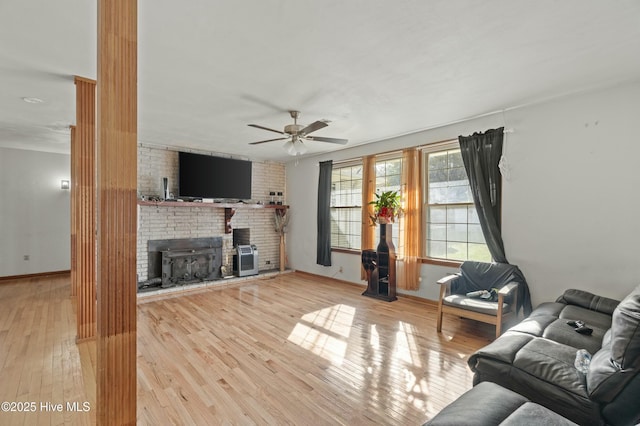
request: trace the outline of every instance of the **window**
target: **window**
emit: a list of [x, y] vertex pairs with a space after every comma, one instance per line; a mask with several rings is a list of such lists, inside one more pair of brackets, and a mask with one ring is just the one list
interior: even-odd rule
[[424, 164], [425, 170], [425, 179], [426, 253], [427, 257], [459, 261], [469, 260], [484, 261], [491, 261], [491, 257], [485, 242], [474, 204], [468, 180], [459, 147], [455, 142], [437, 151], [425, 152]]
[[[401, 192], [402, 166], [402, 159], [399, 153], [383, 156], [376, 161], [376, 192], [381, 193], [387, 191], [396, 191]], [[392, 231], [392, 239], [397, 253], [401, 248], [401, 242], [400, 237], [402, 234], [402, 220], [398, 219], [395, 224]], [[378, 236], [375, 237], [377, 241]]]
[[331, 247], [360, 250], [361, 244], [361, 226], [362, 220], [361, 216], [362, 194], [362, 164], [359, 162], [355, 163], [334, 166], [332, 172], [331, 207]]

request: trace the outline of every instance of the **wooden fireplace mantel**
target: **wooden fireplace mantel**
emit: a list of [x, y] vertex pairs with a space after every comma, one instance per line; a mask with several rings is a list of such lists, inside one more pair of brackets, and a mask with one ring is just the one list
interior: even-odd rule
[[168, 207], [192, 207], [215, 208], [223, 208], [225, 211], [225, 234], [229, 234], [232, 233], [231, 220], [237, 209], [273, 209], [282, 213], [290, 207], [287, 205], [267, 204], [247, 203], [211, 203], [195, 202], [173, 201], [154, 201], [138, 200], [138, 205], [143, 206]]
[[138, 200], [137, 204], [143, 206], [170, 207], [192, 207], [215, 208], [221, 208], [242, 209], [246, 208], [253, 209], [260, 209], [264, 208], [269, 209], [285, 210], [290, 207], [287, 205], [257, 204], [253, 203], [211, 203], [197, 202], [175, 201], [156, 201]]

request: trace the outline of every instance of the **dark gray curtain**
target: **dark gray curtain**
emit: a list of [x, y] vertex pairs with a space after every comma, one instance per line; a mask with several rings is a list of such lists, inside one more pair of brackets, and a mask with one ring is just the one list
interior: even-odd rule
[[501, 176], [498, 166], [502, 153], [503, 139], [503, 127], [489, 130], [483, 133], [475, 133], [470, 136], [460, 136], [459, 140], [462, 157], [468, 177], [476, 209], [478, 214], [481, 227], [489, 250], [495, 262], [502, 263], [508, 263], [505, 252], [501, 232]]
[[318, 194], [317, 219], [317, 264], [325, 266], [331, 266], [331, 219], [330, 208], [331, 188], [332, 160], [320, 163]]

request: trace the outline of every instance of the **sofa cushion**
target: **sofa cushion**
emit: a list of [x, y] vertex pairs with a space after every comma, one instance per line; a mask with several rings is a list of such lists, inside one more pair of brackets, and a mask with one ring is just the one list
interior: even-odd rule
[[534, 338], [533, 336], [510, 331], [508, 331], [499, 338], [474, 353], [469, 359], [468, 363], [472, 371], [476, 371], [475, 361], [479, 358], [486, 358], [502, 362], [508, 365], [512, 364], [519, 350]]
[[527, 402], [522, 405], [501, 423], [500, 426], [520, 426], [525, 425], [548, 426], [571, 426], [576, 424], [554, 412], [538, 404], [530, 402]]
[[606, 330], [611, 327], [612, 319], [611, 315], [600, 312], [594, 311], [575, 305], [568, 305], [560, 312], [559, 318], [566, 320], [564, 321], [573, 320], [581, 320], [590, 327], [597, 327]]
[[616, 309], [613, 314], [611, 333], [611, 352], [612, 360], [623, 369], [632, 368], [640, 366], [640, 285], [635, 290], [624, 299]]
[[[585, 349], [592, 354], [598, 351], [602, 345], [602, 339], [610, 326], [611, 320], [610, 316], [580, 307], [561, 303], [543, 303], [535, 309], [529, 317], [509, 329], [509, 330], [532, 335], [538, 337], [542, 337], [580, 349]], [[574, 328], [566, 323], [570, 320], [583, 320], [588, 327], [592, 328], [593, 332], [590, 336], [577, 333]]]
[[515, 410], [522, 405], [527, 402], [526, 398], [516, 393], [503, 388], [491, 382], [484, 382], [479, 384], [459, 397], [459, 398], [442, 410], [432, 419], [424, 424], [433, 426], [437, 425], [441, 426], [448, 425], [452, 426], [477, 425], [497, 425], [511, 414]]
[[593, 331], [591, 335], [580, 334], [575, 331], [575, 328], [568, 324], [566, 319], [557, 319], [546, 327], [542, 333], [542, 337], [566, 345], [570, 346], [576, 349], [585, 349], [591, 354], [595, 353], [602, 347], [602, 340], [607, 330], [598, 327], [585, 320], [586, 326], [592, 328]]
[[534, 314], [527, 318], [523, 320], [509, 329], [511, 331], [516, 331], [521, 333], [525, 333], [535, 337], [541, 337], [547, 327], [552, 323], [557, 320], [557, 316], [547, 315], [534, 315], [536, 311], [534, 309]]
[[613, 314], [612, 327], [606, 338], [606, 344], [593, 356], [587, 377], [589, 394], [592, 399], [603, 402], [611, 402], [638, 373], [638, 368], [640, 364], [640, 285], [618, 305]]
[[556, 386], [584, 398], [588, 398], [586, 386], [585, 375], [579, 372], [574, 365], [576, 354], [576, 349], [572, 347], [542, 338], [535, 338], [522, 347], [518, 352], [513, 362], [513, 366], [535, 378], [548, 383], [552, 383]]
[[602, 297], [586, 291], [577, 289], [568, 289], [556, 300], [559, 302], [582, 307], [591, 310], [600, 312], [611, 315], [619, 302], [618, 300]]

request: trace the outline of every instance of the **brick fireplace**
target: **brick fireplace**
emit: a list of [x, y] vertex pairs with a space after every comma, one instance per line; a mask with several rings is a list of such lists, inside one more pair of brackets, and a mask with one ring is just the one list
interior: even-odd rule
[[202, 238], [189, 238], [149, 240], [147, 252], [147, 279], [139, 283], [138, 289], [157, 288], [165, 288], [197, 282], [209, 281], [221, 278], [220, 269], [222, 264], [223, 242], [222, 237], [206, 237]]
[[[148, 241], [153, 240], [222, 237], [222, 251], [221, 260], [223, 265], [231, 265], [233, 260], [234, 240], [232, 233], [226, 234], [225, 209], [217, 208], [213, 205], [200, 205], [180, 206], [180, 202], [169, 205], [157, 206], [138, 205], [137, 248], [137, 275], [140, 282], [148, 281], [149, 257]], [[238, 208], [230, 221], [233, 230], [244, 228], [250, 229], [250, 241], [238, 242], [234, 243], [256, 244], [260, 251], [259, 272], [277, 269], [279, 264], [279, 234], [274, 231], [273, 209]], [[178, 181], [178, 153], [170, 149], [153, 147], [140, 144], [138, 148], [138, 192], [140, 197], [162, 196], [162, 177], [169, 177], [169, 190], [175, 194], [179, 194]], [[279, 163], [253, 161], [252, 199], [269, 202], [269, 191], [285, 189], [285, 166]], [[155, 279], [160, 279], [160, 274]]]

